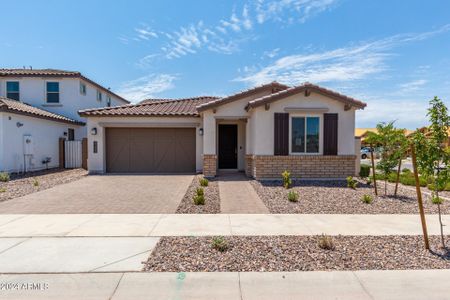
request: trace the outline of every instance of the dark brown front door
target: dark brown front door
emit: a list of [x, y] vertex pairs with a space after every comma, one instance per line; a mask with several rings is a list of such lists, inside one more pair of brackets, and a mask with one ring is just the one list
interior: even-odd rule
[[237, 169], [237, 149], [238, 145], [237, 136], [237, 125], [219, 124], [219, 137], [218, 148], [219, 158], [218, 156], [219, 164], [219, 169]]
[[195, 172], [196, 153], [195, 128], [106, 128], [106, 160], [107, 172], [116, 173], [191, 173]]

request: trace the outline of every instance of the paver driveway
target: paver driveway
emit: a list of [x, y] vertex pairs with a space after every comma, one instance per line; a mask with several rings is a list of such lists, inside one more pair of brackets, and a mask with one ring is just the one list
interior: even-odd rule
[[0, 213], [10, 213], [31, 214], [48, 213], [52, 214], [61, 213], [116, 213], [120, 214], [129, 213], [174, 213], [193, 178], [193, 175], [104, 175], [100, 176], [89, 176], [80, 180], [56, 186], [52, 188], [0, 203]]

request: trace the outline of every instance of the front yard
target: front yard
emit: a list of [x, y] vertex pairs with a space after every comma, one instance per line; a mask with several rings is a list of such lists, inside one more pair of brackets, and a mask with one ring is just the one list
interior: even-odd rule
[[82, 178], [87, 175], [87, 171], [83, 169], [52, 169], [40, 171], [31, 172], [24, 174], [11, 174], [9, 182], [0, 182], [0, 202], [27, 195], [39, 191], [48, 189], [58, 185], [74, 181]]
[[[384, 197], [384, 182], [377, 181], [379, 197], [375, 196], [373, 187], [368, 185], [361, 181], [356, 189], [348, 188], [345, 180], [302, 180], [293, 182], [293, 186], [289, 189], [285, 189], [282, 185], [281, 181], [259, 181], [253, 180], [251, 183], [260, 197], [268, 208], [271, 213], [290, 214], [416, 214], [419, 212], [416, 193], [413, 189], [399, 184], [398, 197], [393, 197], [394, 186], [390, 184], [387, 185], [388, 194]], [[425, 213], [437, 213], [437, 206], [431, 203], [431, 197], [423, 193]], [[297, 192], [299, 197], [297, 202], [290, 202], [287, 195], [289, 191]], [[444, 204], [441, 206], [443, 213], [450, 213], [450, 201], [444, 201]], [[374, 201], [369, 204], [362, 201], [363, 195], [370, 195]]]

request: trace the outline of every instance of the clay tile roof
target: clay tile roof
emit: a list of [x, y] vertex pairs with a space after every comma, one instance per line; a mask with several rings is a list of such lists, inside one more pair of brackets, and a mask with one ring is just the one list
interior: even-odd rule
[[133, 104], [111, 107], [96, 109], [88, 109], [79, 111], [80, 116], [187, 116], [198, 117], [199, 115], [196, 107], [201, 104], [216, 100], [218, 97], [206, 96], [199, 97], [174, 99], [146, 99], [137, 104]]
[[363, 102], [336, 92], [317, 85], [307, 82], [297, 86], [291, 87], [275, 93], [249, 101], [247, 108], [252, 108], [256, 107], [293, 95], [300, 93], [306, 90], [312, 91], [323, 95], [344, 103], [345, 104], [359, 109], [363, 109], [367, 104]]
[[197, 106], [198, 111], [203, 111], [215, 107], [231, 102], [235, 101], [259, 92], [264, 90], [271, 89], [272, 92], [276, 92], [290, 88], [289, 86], [273, 81], [273, 82], [251, 88], [226, 97], [220, 98], [216, 100]]
[[0, 97], [0, 112], [9, 112], [18, 114], [27, 115], [33, 117], [45, 119], [60, 122], [78, 125], [85, 125], [85, 123], [83, 122], [71, 119], [62, 115], [57, 114], [35, 107], [15, 100], [7, 99], [9, 98]]
[[97, 88], [118, 98], [128, 103], [130, 103], [129, 101], [120, 96], [108, 89], [88, 78], [81, 74], [80, 72], [55, 69], [5, 69], [1, 68], [0, 71], [0, 77], [60, 77], [75, 78], [79, 78], [93, 85]]

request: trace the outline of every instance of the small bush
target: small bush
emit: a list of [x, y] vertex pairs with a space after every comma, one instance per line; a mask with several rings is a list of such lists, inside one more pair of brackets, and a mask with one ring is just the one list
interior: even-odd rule
[[436, 205], [439, 204], [443, 204], [444, 200], [443, 198], [435, 196], [436, 195], [433, 195], [431, 201], [432, 203]]
[[286, 169], [282, 174], [283, 184], [284, 188], [288, 189], [292, 185], [292, 181], [290, 171], [289, 173]]
[[373, 202], [373, 198], [372, 196], [368, 194], [364, 194], [361, 200], [362, 200], [363, 203], [370, 204]]
[[366, 164], [361, 164], [360, 168], [360, 172], [359, 173], [360, 177], [366, 178], [367, 177], [371, 174], [370, 173], [371, 166]]
[[388, 176], [388, 177], [387, 181], [392, 183], [397, 181], [397, 173], [390, 173]]
[[0, 193], [5, 193], [7, 191], [6, 188], [0, 188]]
[[38, 187], [39, 185], [39, 181], [36, 179], [34, 179], [33, 182], [33, 186]]
[[[440, 187], [439, 191], [450, 191], [450, 182], [448, 182], [444, 187]], [[434, 191], [435, 189], [435, 184], [431, 183], [427, 185], [427, 188], [430, 190]]]
[[221, 252], [225, 252], [229, 247], [228, 243], [224, 237], [220, 236], [218, 237], [213, 237], [211, 244], [212, 248]]
[[354, 189], [356, 189], [358, 184], [358, 183], [352, 176], [348, 176], [346, 180], [347, 180], [347, 187]]
[[369, 176], [366, 180], [366, 184], [369, 185], [373, 184], [372, 183], [372, 178], [370, 177]]
[[194, 204], [197, 205], [203, 205], [205, 204], [205, 200], [204, 195], [194, 195], [193, 200]]
[[0, 182], [8, 182], [10, 180], [10, 176], [9, 173], [5, 172], [0, 172]]
[[297, 192], [295, 191], [289, 191], [288, 194], [288, 200], [291, 202], [298, 202], [299, 196]]
[[201, 187], [200, 187], [196, 189], [196, 195], [199, 196], [204, 196], [204, 189]]
[[334, 250], [335, 248], [334, 242], [333, 241], [331, 237], [326, 235], [322, 234], [318, 241], [318, 247], [325, 250]]
[[411, 170], [407, 168], [403, 168], [402, 171], [401, 169], [402, 173], [408, 174], [406, 173], [411, 173]]
[[[415, 178], [413, 173], [402, 173], [400, 177], [400, 182], [405, 185], [411, 186], [415, 186]], [[427, 180], [425, 177], [421, 176], [419, 178], [419, 182], [420, 186], [424, 187], [427, 186]]]
[[202, 187], [207, 187], [209, 183], [208, 179], [204, 178], [200, 178], [202, 179], [199, 179], [199, 182]]

